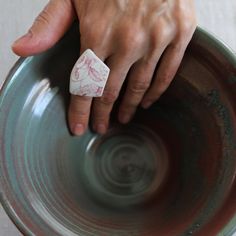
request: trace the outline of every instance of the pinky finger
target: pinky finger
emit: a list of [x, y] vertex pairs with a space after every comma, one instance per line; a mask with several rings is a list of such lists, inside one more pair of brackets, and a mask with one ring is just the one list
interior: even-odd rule
[[181, 49], [178, 47], [173, 45], [169, 45], [166, 49], [161, 60], [160, 66], [159, 67], [155, 75], [154, 75], [152, 84], [149, 89], [144, 96], [143, 101], [142, 99], [141, 105], [143, 108], [147, 108], [151, 106], [165, 91], [168, 87], [172, 81], [179, 67], [183, 57], [184, 56], [185, 48], [181, 48]]

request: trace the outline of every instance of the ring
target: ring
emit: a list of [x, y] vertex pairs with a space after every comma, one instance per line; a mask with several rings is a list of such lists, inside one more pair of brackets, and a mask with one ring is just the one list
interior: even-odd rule
[[109, 67], [99, 58], [96, 55], [91, 49], [87, 49], [79, 58], [75, 64], [71, 72], [70, 79], [70, 93], [74, 95], [94, 97], [101, 97], [103, 93], [106, 84], [110, 71]]

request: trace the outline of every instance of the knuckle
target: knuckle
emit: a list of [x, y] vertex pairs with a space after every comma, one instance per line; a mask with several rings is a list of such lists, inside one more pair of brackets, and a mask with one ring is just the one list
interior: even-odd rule
[[169, 47], [172, 51], [177, 52], [177, 53], [185, 50], [185, 46], [181, 40], [177, 42], [170, 45], [169, 46]]
[[152, 62], [157, 60], [157, 57], [159, 57], [160, 53], [164, 51], [164, 48], [166, 48], [169, 41], [170, 41], [168, 36], [168, 38], [165, 38], [165, 37], [161, 35], [156, 35], [158, 36], [154, 36], [151, 38], [150, 45], [150, 49], [149, 60]]
[[73, 110], [74, 114], [82, 119], [84, 118], [84, 119], [88, 118], [89, 114], [89, 113], [82, 110], [74, 110], [74, 112]]
[[90, 99], [89, 97], [81, 96], [73, 96], [70, 104], [70, 109], [71, 113], [77, 115], [75, 116], [86, 117], [89, 115], [90, 110], [90, 106], [85, 106], [84, 102], [85, 103], [89, 101], [90, 101]]
[[80, 30], [84, 29], [84, 31], [83, 32], [90, 29], [93, 24], [92, 25], [93, 21], [92, 23], [92, 18], [90, 17], [83, 17], [80, 21]]
[[157, 54], [157, 51], [159, 54], [159, 52], [162, 48], [166, 42], [164, 38], [165, 37], [160, 34], [155, 35], [157, 36], [152, 36], [150, 49], [152, 50], [151, 56], [152, 54], [153, 56]]
[[72, 101], [72, 103], [76, 105], [82, 102], [87, 102], [91, 100], [91, 97], [86, 96], [82, 96], [74, 95]]
[[104, 114], [100, 112], [101, 113], [96, 113], [96, 116], [94, 116], [93, 121], [93, 122], [100, 123], [106, 123], [108, 120], [109, 114], [105, 113]]
[[83, 118], [87, 118], [89, 116], [89, 112], [88, 110], [84, 110], [80, 108], [78, 107], [80, 106], [72, 106], [70, 110], [71, 114], [72, 114], [78, 117]]
[[108, 90], [107, 88], [107, 90], [105, 89], [103, 93], [103, 95], [100, 99], [100, 100], [103, 104], [110, 105], [114, 103], [118, 97], [119, 93], [117, 89], [112, 89]]
[[108, 123], [109, 119], [109, 112], [105, 111], [103, 111], [97, 110], [95, 114], [95, 112], [93, 112], [93, 119], [92, 117], [93, 124], [100, 124], [98, 123], [102, 124], [100, 123], [104, 124]]
[[151, 36], [152, 48], [159, 48], [168, 41], [169, 41], [170, 35], [171, 28], [170, 30], [169, 27], [165, 27], [164, 23], [162, 21], [158, 21], [160, 22], [157, 22], [151, 33]]
[[179, 38], [183, 40], [186, 38], [186, 36], [191, 35], [192, 35], [195, 29], [196, 29], [196, 25], [197, 25], [195, 20], [190, 19], [188, 20], [187, 20], [181, 23], [183, 24], [180, 25], [179, 34]]
[[165, 71], [167, 72], [163, 72], [160, 76], [160, 83], [161, 83], [163, 87], [167, 87], [170, 83], [172, 79], [172, 78], [169, 72]]
[[127, 28], [129, 29], [125, 29], [121, 35], [125, 35], [125, 37], [123, 36], [121, 36], [121, 47], [125, 53], [133, 52], [141, 47], [144, 41], [144, 37], [142, 31], [139, 29], [132, 28], [132, 26], [131, 26]]
[[177, 28], [182, 34], [188, 35], [193, 32], [197, 25], [197, 18], [195, 12], [195, 7], [193, 1], [190, 1], [189, 5], [186, 9], [185, 7], [181, 1], [178, 1], [176, 5], [176, 9], [174, 14], [177, 24]]
[[45, 25], [49, 25], [50, 23], [51, 15], [47, 9], [46, 7], [39, 15], [35, 20], [36, 24], [38, 22], [43, 24]]
[[191, 29], [191, 25], [188, 23], [186, 22], [182, 24], [180, 28], [180, 34], [183, 38], [184, 37], [188, 34]]
[[131, 84], [129, 88], [130, 92], [136, 94], [144, 93], [149, 87], [150, 83], [146, 81], [142, 82], [136, 82]]
[[137, 107], [140, 102], [136, 100], [132, 99], [128, 101], [124, 104], [123, 105], [122, 109], [121, 109], [123, 113], [128, 113], [130, 112]]

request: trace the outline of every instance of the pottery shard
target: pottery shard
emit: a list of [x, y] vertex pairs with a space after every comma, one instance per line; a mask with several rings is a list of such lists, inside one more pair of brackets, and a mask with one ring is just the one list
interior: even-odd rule
[[70, 78], [70, 93], [76, 95], [83, 96], [98, 97], [102, 96], [104, 88], [106, 84], [109, 74], [110, 70], [95, 54], [92, 50], [88, 49], [79, 57], [72, 70]]

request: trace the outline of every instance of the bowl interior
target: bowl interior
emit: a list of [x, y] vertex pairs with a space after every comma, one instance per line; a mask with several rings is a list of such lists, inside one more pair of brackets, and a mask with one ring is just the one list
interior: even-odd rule
[[131, 123], [127, 125], [120, 125], [116, 119], [116, 107], [113, 111], [110, 128], [107, 134], [100, 136], [89, 130], [81, 137], [73, 137], [68, 130], [66, 115], [69, 101], [68, 84], [70, 72], [79, 54], [79, 37], [76, 24], [61, 41], [52, 49], [38, 56], [20, 60], [10, 73], [1, 93], [0, 101], [1, 163], [0, 167], [1, 183], [1, 199], [5, 209], [22, 232], [27, 235], [138, 235], [190, 235], [194, 233], [213, 235], [222, 231], [227, 223], [227, 233], [234, 232], [235, 228], [234, 223], [229, 223], [236, 211], [236, 184], [235, 180], [236, 166], [235, 149], [236, 151], [235, 114], [236, 62], [232, 53], [218, 41], [200, 29], [196, 31], [175, 79], [165, 94], [148, 110], [139, 109]]

